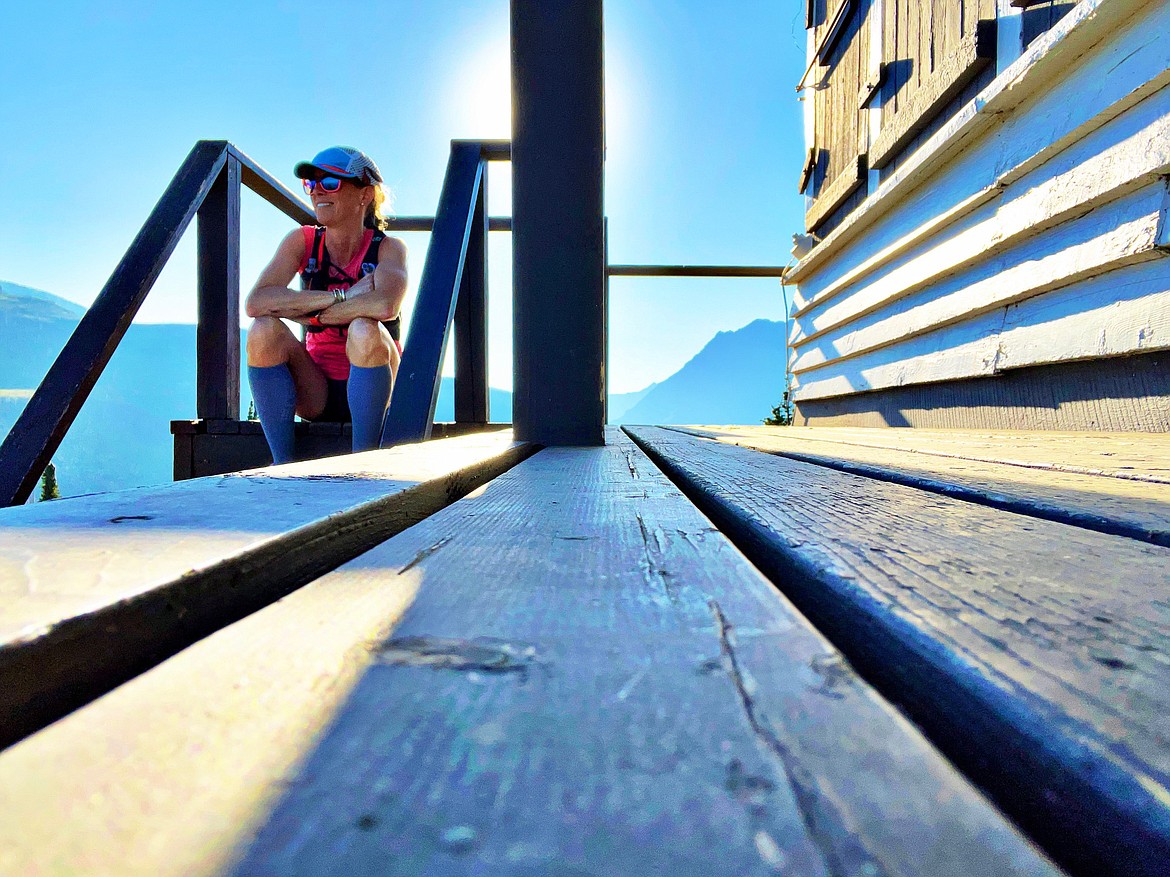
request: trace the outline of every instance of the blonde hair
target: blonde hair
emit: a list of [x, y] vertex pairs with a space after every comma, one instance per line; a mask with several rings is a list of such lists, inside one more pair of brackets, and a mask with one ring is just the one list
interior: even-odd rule
[[384, 231], [388, 226], [388, 220], [383, 214], [383, 208], [387, 206], [390, 199], [386, 190], [381, 184], [371, 183], [374, 193], [372, 200], [367, 206], [364, 222], [364, 226]]

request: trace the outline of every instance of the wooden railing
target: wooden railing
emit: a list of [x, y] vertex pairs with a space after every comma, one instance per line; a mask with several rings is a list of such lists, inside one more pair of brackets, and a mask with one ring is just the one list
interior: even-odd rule
[[448, 165], [409, 330], [407, 344], [394, 388], [382, 438], [382, 447], [429, 438], [440, 385], [443, 358], [452, 321], [455, 326], [455, 421], [460, 422], [488, 422], [487, 341], [487, 235], [492, 225], [487, 212], [487, 161], [510, 160], [511, 152], [508, 142], [453, 141]]
[[[206, 420], [238, 420], [240, 403], [240, 190], [244, 185], [301, 225], [315, 222], [312, 210], [272, 176], [228, 141], [200, 141], [194, 146], [94, 302], [79, 323], [0, 448], [0, 506], [24, 503], [69, 429], [192, 219], [197, 216], [198, 314], [197, 417]], [[507, 220], [489, 220], [486, 211], [486, 160], [508, 160], [511, 148], [506, 141], [476, 142], [455, 140], [437, 216], [391, 219], [390, 230], [434, 230], [409, 334], [410, 342], [391, 404], [391, 424], [383, 438], [385, 445], [429, 437], [447, 335], [453, 318], [456, 326], [456, 420], [487, 421], [486, 332], [486, 232], [511, 227]]]

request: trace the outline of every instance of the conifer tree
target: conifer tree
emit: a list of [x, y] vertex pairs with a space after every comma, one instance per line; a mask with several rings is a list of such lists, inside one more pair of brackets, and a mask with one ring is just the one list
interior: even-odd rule
[[56, 477], [55, 465], [50, 462], [42, 474], [41, 485], [40, 502], [61, 498]]
[[791, 378], [789, 377], [781, 402], [772, 408], [771, 416], [763, 420], [763, 425], [780, 426], [792, 426], [794, 421], [794, 407], [792, 395]]
[[249, 407], [247, 415], [247, 420], [252, 421], [258, 420], [258, 415], [256, 411], [254, 399], [249, 402]]

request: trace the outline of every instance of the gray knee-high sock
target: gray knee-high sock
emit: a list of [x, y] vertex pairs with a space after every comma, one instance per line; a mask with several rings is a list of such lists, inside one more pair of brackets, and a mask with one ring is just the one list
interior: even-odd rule
[[372, 367], [351, 366], [347, 387], [347, 396], [352, 419], [352, 448], [355, 452], [378, 448], [391, 391], [391, 372], [388, 365]]
[[294, 457], [294, 421], [296, 401], [295, 385], [287, 365], [267, 367], [248, 366], [248, 374], [257, 413], [270, 448], [275, 463], [291, 462]]

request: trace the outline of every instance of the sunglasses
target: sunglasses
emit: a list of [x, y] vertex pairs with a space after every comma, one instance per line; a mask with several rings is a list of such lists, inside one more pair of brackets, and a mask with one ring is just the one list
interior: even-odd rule
[[303, 184], [304, 190], [310, 195], [314, 193], [318, 187], [323, 191], [329, 193], [337, 192], [341, 187], [343, 181], [337, 177], [327, 176], [317, 180], [304, 179]]

